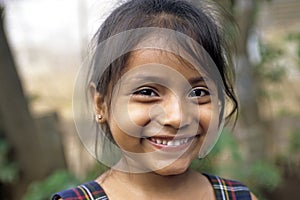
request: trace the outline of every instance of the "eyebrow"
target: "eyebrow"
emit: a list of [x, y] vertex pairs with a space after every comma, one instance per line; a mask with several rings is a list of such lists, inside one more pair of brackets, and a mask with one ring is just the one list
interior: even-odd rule
[[[139, 76], [131, 78], [130, 80], [132, 80], [129, 82], [133, 81], [142, 82], [146, 81], [157, 82], [161, 82], [163, 79], [161, 77], [145, 75], [139, 75]], [[201, 82], [206, 82], [210, 80], [206, 77], [200, 76], [199, 77], [195, 77], [188, 80], [187, 81], [191, 84], [195, 84]]]
[[143, 81], [147, 80], [156, 81], [161, 81], [162, 79], [162, 78], [155, 76], [143, 75], [140, 75], [130, 78], [130, 80], [137, 81]]
[[200, 76], [198, 77], [197, 77], [189, 79], [189, 83], [191, 84], [195, 84], [201, 82], [206, 82], [210, 80], [206, 77]]

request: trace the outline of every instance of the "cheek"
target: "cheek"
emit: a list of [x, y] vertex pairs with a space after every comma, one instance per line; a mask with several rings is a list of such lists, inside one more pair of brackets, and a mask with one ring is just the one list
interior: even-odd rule
[[207, 104], [205, 105], [201, 105], [199, 108], [197, 115], [197, 119], [199, 123], [199, 124], [204, 131], [206, 133], [210, 126], [215, 126], [216, 122], [218, 122], [217, 111], [215, 111], [215, 110], [211, 104]]
[[135, 103], [135, 104], [130, 102], [128, 98], [123, 97], [123, 98], [119, 96], [119, 98], [116, 98], [111, 107], [111, 114], [109, 117], [109, 123], [111, 130], [112, 133], [115, 134], [120, 133], [137, 138], [140, 138], [141, 132], [144, 125], [148, 123], [149, 119], [148, 110], [146, 106], [143, 106]]
[[[144, 126], [149, 123], [150, 118], [149, 117], [148, 110], [147, 106], [141, 106], [136, 104], [130, 103], [115, 102], [112, 106], [113, 114], [109, 116], [108, 122], [113, 137], [117, 144], [123, 149], [128, 150], [130, 149], [125, 148], [136, 144], [138, 144], [141, 137], [142, 131]], [[125, 144], [126, 140], [129, 143]]]
[[117, 145], [119, 147], [123, 150], [125, 150], [131, 152], [135, 152], [137, 148], [140, 144], [140, 138], [138, 133], [133, 133], [133, 131], [129, 132], [126, 130], [124, 129], [130, 129], [130, 127], [129, 126], [125, 127], [121, 127], [119, 126], [119, 122], [113, 121], [115, 120], [111, 120], [109, 121], [111, 133], [113, 138]]
[[150, 114], [151, 107], [147, 105], [142, 105], [134, 103], [129, 103], [128, 106], [128, 116], [130, 119], [131, 123], [142, 128], [143, 127], [149, 123], [151, 121]]

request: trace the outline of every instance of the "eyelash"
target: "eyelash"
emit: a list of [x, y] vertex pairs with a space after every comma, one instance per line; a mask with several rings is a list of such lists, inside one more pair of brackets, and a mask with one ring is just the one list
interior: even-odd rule
[[[202, 98], [210, 95], [210, 93], [208, 89], [204, 87], [196, 87], [191, 90], [188, 95], [189, 98]], [[143, 97], [149, 98], [153, 97], [157, 97], [159, 96], [157, 92], [153, 89], [151, 88], [141, 88], [133, 93], [133, 95]], [[195, 94], [195, 92], [200, 92], [200, 94]], [[194, 95], [193, 93], [194, 91]]]
[[[133, 95], [141, 96], [149, 98], [147, 97], [156, 97], [160, 95], [156, 94], [158, 93], [153, 90], [155, 89], [147, 88], [143, 88], [141, 89], [140, 89], [134, 92]], [[149, 94], [150, 91], [150, 96]], [[144, 93], [149, 93], [147, 94]]]
[[[195, 98], [199, 98], [207, 96], [211, 95], [210, 94], [210, 93], [208, 89], [204, 87], [195, 87], [197, 88], [193, 88], [191, 92], [189, 93], [188, 97]], [[196, 91], [200, 92], [199, 91], [202, 93], [198, 96], [192, 96], [192, 92], [194, 92]]]

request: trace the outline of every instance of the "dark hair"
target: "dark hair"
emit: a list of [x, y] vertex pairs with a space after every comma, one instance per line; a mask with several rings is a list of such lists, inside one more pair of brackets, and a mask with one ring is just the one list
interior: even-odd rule
[[[229, 113], [226, 117], [227, 121], [237, 115], [238, 107], [238, 102], [233, 88], [234, 78], [234, 68], [232, 64], [232, 60], [230, 50], [233, 41], [231, 37], [235, 26], [232, 22], [231, 17], [225, 12], [214, 4], [201, 0], [197, 1], [197, 5], [193, 5], [191, 2], [182, 0], [129, 0], [117, 7], [107, 18], [97, 32], [94, 38], [96, 46], [101, 44], [102, 42], [119, 33], [134, 29], [146, 27], [154, 27], [170, 29], [187, 35], [201, 45], [209, 55], [216, 65], [222, 80], [225, 93], [227, 101], [231, 103], [231, 109]], [[109, 86], [120, 74], [128, 59], [130, 54], [126, 53], [115, 60], [109, 66], [101, 76], [99, 74], [93, 73], [91, 78], [97, 86], [97, 91], [105, 96], [108, 94]], [[143, 38], [139, 38], [132, 45], [136, 44]], [[128, 46], [129, 50], [133, 46]]]

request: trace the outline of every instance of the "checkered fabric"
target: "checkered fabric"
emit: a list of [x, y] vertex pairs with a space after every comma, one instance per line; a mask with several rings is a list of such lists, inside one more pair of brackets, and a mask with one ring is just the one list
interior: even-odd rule
[[[251, 197], [249, 189], [241, 183], [237, 181], [226, 179], [221, 178], [217, 176], [206, 174], [202, 174], [207, 177], [211, 184], [215, 192], [216, 200], [251, 200]], [[68, 190], [62, 191], [52, 196], [52, 200], [56, 200], [60, 199], [67, 200], [108, 200], [108, 198], [101, 186], [96, 182], [92, 181]]]
[[70, 189], [63, 191], [60, 192], [52, 196], [51, 200], [56, 200], [60, 199], [67, 200], [108, 200], [108, 198], [101, 186], [96, 182], [94, 181], [92, 181]]
[[221, 178], [217, 176], [206, 174], [202, 174], [204, 175], [208, 178], [213, 187], [215, 193], [216, 199], [217, 200], [251, 200], [251, 195], [249, 190], [248, 187], [237, 181], [226, 179]]

